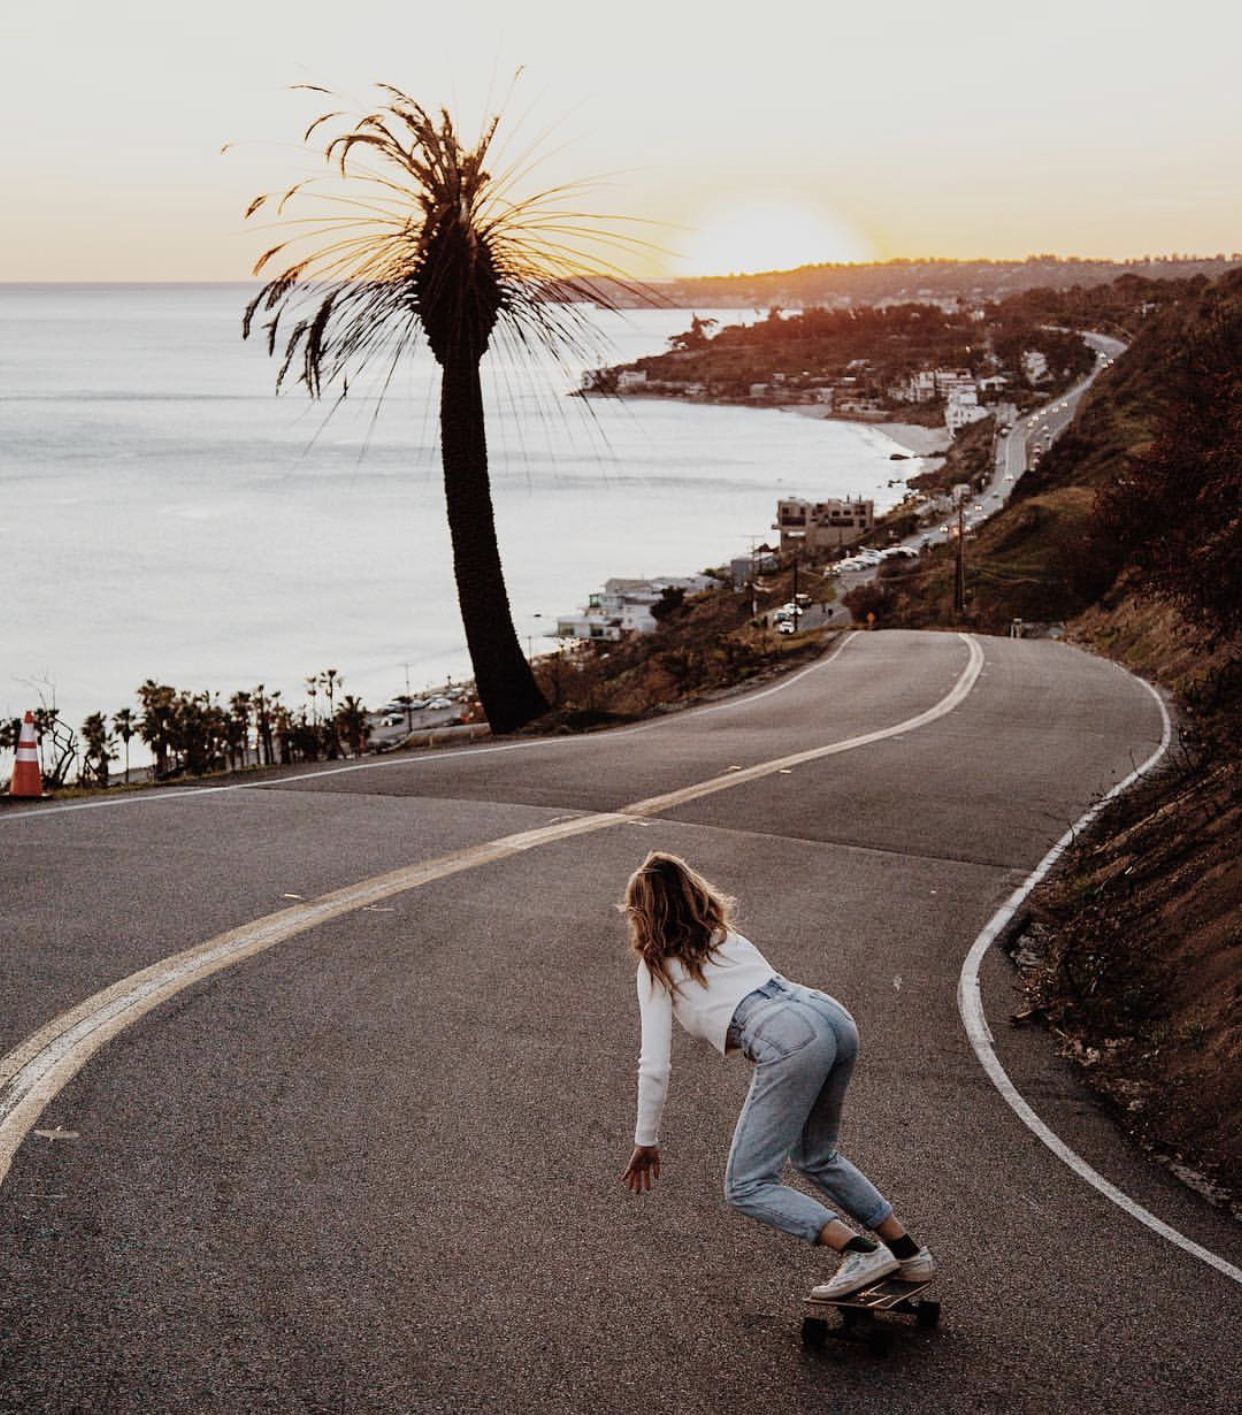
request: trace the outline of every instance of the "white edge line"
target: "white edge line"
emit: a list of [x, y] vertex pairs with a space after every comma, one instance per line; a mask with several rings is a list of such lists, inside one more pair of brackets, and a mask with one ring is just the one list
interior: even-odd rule
[[0, 813], [0, 826], [37, 820], [58, 814], [166, 801], [190, 801], [219, 794], [263, 789], [338, 775], [382, 769], [435, 766], [468, 755], [475, 756], [552, 747], [562, 747], [589, 741], [611, 740], [677, 724], [723, 710], [751, 704], [793, 686], [804, 677], [831, 664], [857, 635], [859, 631], [849, 629], [827, 654], [774, 685], [756, 692], [742, 694], [723, 702], [693, 707], [633, 726], [570, 736], [540, 738], [486, 747], [470, 746], [416, 756], [395, 756], [385, 761], [365, 762], [289, 776], [280, 776], [219, 786], [190, 787], [159, 792], [139, 791], [108, 800], [38, 807]]
[[1163, 725], [1161, 741], [1155, 752], [1088, 810], [1054, 844], [1035, 869], [996, 912], [972, 944], [961, 969], [957, 995], [959, 1013], [976, 1056], [1005, 1101], [1029, 1129], [1065, 1164], [1114, 1204], [1164, 1238], [1242, 1285], [1242, 1270], [1165, 1223], [1110, 1182], [1060, 1139], [1038, 1116], [1017, 1089], [999, 1061], [983, 1009], [979, 973], [982, 959], [1035, 887], [1043, 880], [1065, 850], [1109, 802], [1126, 791], [1160, 762], [1171, 743], [1172, 725], [1161, 695], [1146, 681], [1135, 678], [1153, 697], [1161, 713]]

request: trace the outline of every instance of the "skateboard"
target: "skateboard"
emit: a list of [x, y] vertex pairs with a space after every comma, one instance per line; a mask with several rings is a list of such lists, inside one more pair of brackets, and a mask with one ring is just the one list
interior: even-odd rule
[[[895, 1313], [914, 1317], [916, 1326], [922, 1329], [935, 1328], [939, 1323], [941, 1303], [921, 1296], [932, 1282], [904, 1282], [890, 1277], [839, 1298], [829, 1299], [809, 1297], [804, 1301], [805, 1313], [802, 1325], [802, 1342], [808, 1348], [821, 1349], [829, 1339], [862, 1343], [875, 1356], [886, 1356], [891, 1344], [892, 1332], [876, 1315], [880, 1313]], [[834, 1312], [840, 1312], [839, 1323], [830, 1320]]]

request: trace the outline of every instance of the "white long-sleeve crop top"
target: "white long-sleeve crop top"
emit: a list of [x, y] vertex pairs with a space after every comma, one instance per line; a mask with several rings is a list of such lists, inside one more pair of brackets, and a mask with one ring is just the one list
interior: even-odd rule
[[649, 973], [646, 963], [640, 960], [637, 971], [637, 988], [641, 1021], [641, 1049], [638, 1068], [638, 1107], [635, 1144], [656, 1145], [671, 1072], [672, 1021], [674, 1014], [685, 1032], [708, 1041], [724, 1054], [729, 1025], [740, 1000], [777, 974], [757, 948], [745, 937], [731, 930], [715, 953], [703, 963], [704, 983], [693, 980], [678, 959], [669, 959], [669, 972], [676, 986], [672, 994]]

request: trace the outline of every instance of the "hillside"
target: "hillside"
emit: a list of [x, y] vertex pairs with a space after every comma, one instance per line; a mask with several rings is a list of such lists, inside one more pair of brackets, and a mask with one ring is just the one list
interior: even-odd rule
[[[1030, 995], [1025, 1015], [1043, 1018], [1138, 1142], [1217, 1202], [1242, 1205], [1242, 874], [1236, 844], [1242, 813], [1242, 358], [1242, 274], [1234, 272], [1209, 286], [1196, 285], [1143, 321], [1129, 350], [1098, 379], [1070, 430], [1020, 483], [1012, 504], [985, 525], [967, 549], [967, 625], [1003, 633], [1012, 619], [1064, 622], [1065, 636], [1123, 663], [1169, 690], [1179, 722], [1175, 745], [1158, 777], [1110, 809], [1060, 873], [1034, 896], [1032, 924], [1016, 949]], [[952, 625], [952, 553], [942, 550], [910, 572], [897, 568], [847, 601], [855, 613], [874, 612], [882, 624]]]
[[[1237, 453], [1222, 447], [1214, 480], [1198, 487], [1189, 499], [1165, 477], [1157, 504], [1153, 479], [1142, 496], [1131, 493], [1137, 458], [1167, 423], [1179, 445], [1186, 446], [1213, 422], [1208, 409], [1196, 406], [1196, 389], [1233, 377], [1242, 362], [1242, 271], [1209, 286], [1188, 285], [1181, 298], [1147, 318], [1127, 352], [1097, 378], [1069, 430], [1017, 484], [1010, 505], [982, 526], [967, 551], [967, 621], [986, 632], [1004, 631], [1014, 617], [1037, 622], [1069, 619], [1098, 603], [1128, 568], [1146, 556], [1158, 531], [1177, 531], [1195, 545], [1237, 540]], [[912, 570], [894, 569], [879, 585], [884, 621], [920, 627], [952, 623], [952, 552], [946, 547]], [[1221, 543], [1211, 573], [1228, 578], [1226, 600], [1242, 591], [1230, 578], [1233, 557]], [[1212, 407], [1233, 409], [1238, 391], [1212, 386], [1206, 396]], [[1199, 366], [1206, 357], [1219, 366], [1212, 376]]]
[[[774, 304], [789, 307], [871, 304], [883, 300], [913, 301], [930, 299], [997, 300], [1032, 289], [1068, 290], [1109, 284], [1124, 276], [1154, 282], [1195, 278], [1215, 279], [1242, 262], [1242, 252], [1204, 257], [1164, 257], [1120, 262], [1037, 255], [1018, 261], [927, 259], [896, 259], [882, 262], [813, 264], [794, 269], [666, 281], [658, 287], [659, 295], [671, 305], [689, 308], [742, 307], [765, 309]], [[613, 293], [621, 303], [648, 303], [652, 292], [618, 285]]]

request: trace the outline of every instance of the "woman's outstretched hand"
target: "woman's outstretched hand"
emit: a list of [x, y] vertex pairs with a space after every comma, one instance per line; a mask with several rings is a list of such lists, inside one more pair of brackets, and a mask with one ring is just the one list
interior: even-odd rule
[[632, 1193], [650, 1192], [653, 1179], [658, 1179], [660, 1172], [660, 1157], [658, 1147], [637, 1145], [634, 1149], [626, 1169], [622, 1177], [622, 1181]]

